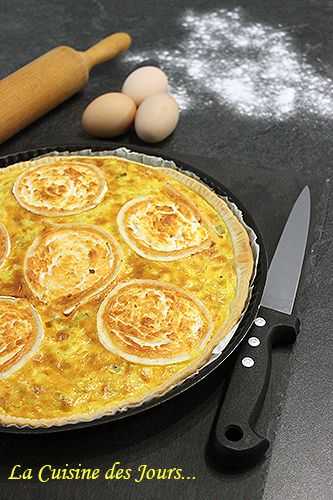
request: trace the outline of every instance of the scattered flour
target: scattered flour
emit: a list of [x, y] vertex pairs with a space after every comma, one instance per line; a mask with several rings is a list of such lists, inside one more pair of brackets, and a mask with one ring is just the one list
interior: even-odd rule
[[210, 107], [217, 102], [249, 117], [284, 119], [298, 112], [316, 114], [324, 117], [333, 116], [333, 80], [319, 74], [296, 49], [294, 40], [288, 32], [263, 24], [248, 21], [243, 9], [238, 8], [231, 10], [222, 9], [202, 14], [197, 14], [188, 10], [180, 21], [185, 35], [177, 41], [177, 49], [173, 50], [154, 49], [127, 55], [125, 61], [138, 64], [146, 59], [155, 59], [167, 73], [170, 79], [171, 91], [184, 111], [195, 106]]

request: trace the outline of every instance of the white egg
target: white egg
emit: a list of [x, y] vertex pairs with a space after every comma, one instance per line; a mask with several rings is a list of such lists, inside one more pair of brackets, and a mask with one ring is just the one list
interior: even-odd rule
[[122, 92], [132, 98], [138, 106], [144, 101], [144, 99], [150, 96], [162, 93], [166, 93], [168, 90], [168, 80], [166, 74], [158, 68], [153, 66], [144, 66], [132, 72], [125, 81], [122, 88]]
[[176, 127], [179, 119], [179, 109], [177, 103], [173, 97], [167, 94], [158, 94], [146, 98], [138, 108], [135, 119], [135, 129], [138, 136], [145, 142], [154, 143], [162, 141], [172, 133]]

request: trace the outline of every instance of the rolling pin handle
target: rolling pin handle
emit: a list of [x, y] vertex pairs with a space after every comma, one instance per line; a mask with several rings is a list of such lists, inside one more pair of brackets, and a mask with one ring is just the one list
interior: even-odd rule
[[86, 62], [89, 70], [96, 65], [107, 61], [115, 57], [125, 51], [130, 47], [132, 40], [129, 34], [120, 32], [111, 35], [103, 39], [82, 53], [84, 56]]

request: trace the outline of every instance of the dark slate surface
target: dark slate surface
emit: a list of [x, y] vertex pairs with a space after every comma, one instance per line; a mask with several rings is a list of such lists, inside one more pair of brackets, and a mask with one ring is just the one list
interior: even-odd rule
[[[200, 500], [272, 500], [329, 500], [332, 496], [332, 340], [330, 331], [332, 322], [332, 246], [333, 234], [331, 172], [331, 154], [333, 149], [332, 120], [298, 114], [279, 122], [243, 118], [221, 105], [212, 113], [200, 108], [198, 95], [198, 107], [183, 114], [175, 134], [158, 148], [167, 153], [192, 161], [195, 166], [215, 175], [241, 199], [256, 219], [263, 232], [270, 257], [287, 214], [299, 190], [308, 182], [312, 191], [313, 213], [310, 242], [296, 307], [302, 320], [302, 330], [291, 356], [287, 351], [275, 351], [272, 381], [258, 430], [266, 430], [271, 438], [276, 437], [268, 460], [256, 469], [240, 475], [224, 475], [211, 463], [205, 452], [209, 430], [221, 393], [224, 372], [220, 370], [186, 394], [139, 417], [95, 430], [43, 437], [0, 436], [0, 498], [7, 500], [16, 498], [37, 499], [80, 498], [179, 499], [191, 497]], [[137, 51], [154, 46], [174, 48], [183, 34], [177, 23], [184, 9], [191, 7], [195, 12], [206, 12], [217, 7], [232, 8], [241, 4], [234, 2], [200, 1], [140, 2], [127, 0], [66, 2], [2, 0], [0, 7], [0, 78], [53, 46], [65, 43], [81, 49], [113, 31], [127, 30], [133, 35]], [[306, 53], [310, 63], [321, 67], [330, 78], [333, 63], [332, 2], [311, 0], [286, 2], [253, 0], [241, 3], [251, 19], [276, 26], [289, 26], [300, 52]], [[92, 142], [80, 129], [80, 116], [87, 103], [95, 96], [120, 86], [129, 67], [119, 59], [95, 69], [87, 89], [0, 147], [0, 155], [44, 145], [81, 142], [87, 145]], [[10, 482], [5, 478], [14, 463], [35, 467], [44, 463], [108, 467], [116, 460], [132, 468], [143, 462], [156, 467], [183, 467], [186, 474], [195, 475], [197, 480], [136, 483], [124, 482], [61, 482], [44, 485], [32, 482]], [[121, 141], [139, 143], [132, 133]]]

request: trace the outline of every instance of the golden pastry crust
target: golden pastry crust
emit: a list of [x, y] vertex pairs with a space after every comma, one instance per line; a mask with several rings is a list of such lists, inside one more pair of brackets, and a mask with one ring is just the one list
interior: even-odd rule
[[89, 210], [97, 206], [103, 199], [107, 190], [107, 185], [102, 172], [93, 163], [81, 162], [76, 158], [54, 158], [50, 157], [30, 162], [31, 166], [18, 177], [13, 187], [13, 193], [19, 204], [27, 210], [33, 213], [50, 217], [74, 215]]
[[35, 239], [25, 255], [24, 264], [24, 276], [27, 284], [34, 295], [42, 302], [49, 304], [58, 304], [64, 308], [64, 313], [69, 314], [79, 305], [87, 302], [107, 288], [117, 276], [120, 270], [122, 255], [120, 247], [115, 240], [112, 235], [94, 225], [72, 224], [63, 224], [61, 225], [50, 225]]
[[3, 224], [0, 223], [0, 267], [2, 266], [9, 255], [10, 253], [10, 238], [8, 232], [6, 228]]
[[97, 315], [97, 325], [99, 339], [105, 348], [131, 362], [147, 365], [165, 365], [187, 360], [195, 357], [205, 345], [212, 332], [212, 321], [209, 313], [205, 306], [193, 295], [167, 283], [156, 280], [132, 280], [118, 284], [102, 302]]
[[39, 348], [41, 342], [44, 335], [43, 325], [39, 315], [30, 303], [24, 299], [18, 299], [11, 297], [0, 296], [0, 379], [7, 378], [22, 367], [33, 355]]
[[[120, 411], [165, 393], [189, 376], [194, 375], [209, 358], [214, 348], [239, 321], [247, 300], [254, 263], [250, 242], [246, 229], [225, 201], [197, 179], [175, 169], [152, 167], [114, 157], [74, 156], [70, 158], [82, 164], [93, 164], [102, 171], [107, 183], [112, 189], [95, 209], [68, 218], [69, 223], [93, 225], [112, 235], [123, 252], [123, 263], [116, 278], [111, 285], [114, 289], [133, 280], [161, 281], [184, 291], [203, 305], [204, 309], [198, 308], [200, 318], [211, 322], [211, 332], [201, 347], [193, 352], [193, 358], [164, 365], [152, 365], [132, 362], [104, 347], [97, 334], [96, 318], [102, 302], [109, 303], [105, 297], [110, 291], [107, 286], [101, 293], [82, 303], [78, 309], [68, 316], [59, 315], [24, 286], [23, 260], [28, 249], [44, 230], [47, 219], [37, 217], [17, 204], [11, 193], [12, 185], [29, 163], [11, 166], [1, 171], [0, 195], [3, 202], [0, 208], [0, 218], [6, 225], [12, 241], [12, 250], [8, 258], [8, 265], [0, 269], [0, 289], [4, 294], [30, 298], [31, 303], [37, 308], [46, 326], [46, 333], [40, 348], [22, 368], [9, 377], [0, 381], [0, 423], [4, 425], [46, 427], [91, 420]], [[210, 246], [176, 261], [150, 260], [141, 256], [118, 234], [117, 214], [130, 200], [164, 193], [167, 185], [196, 208], [202, 219], [204, 228], [208, 233]]]

